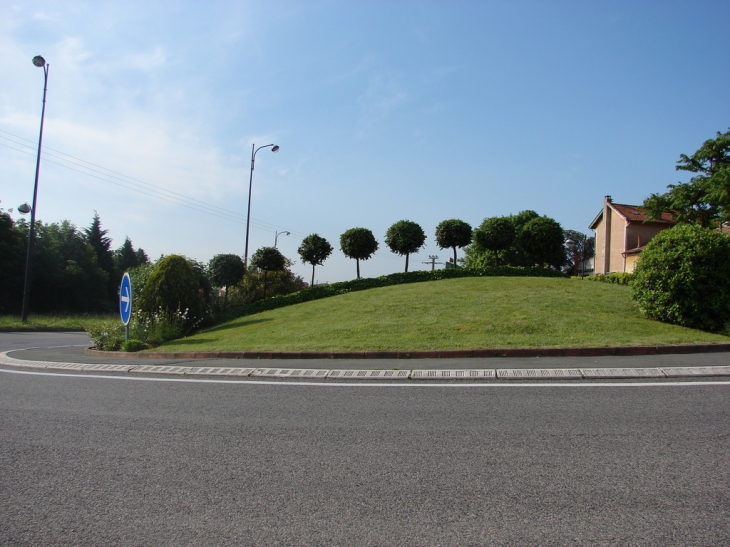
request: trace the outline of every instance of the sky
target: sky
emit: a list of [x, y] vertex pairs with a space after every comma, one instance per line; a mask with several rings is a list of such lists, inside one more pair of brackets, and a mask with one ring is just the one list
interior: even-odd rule
[[127, 236], [153, 259], [176, 252], [205, 263], [218, 253], [244, 254], [252, 145], [278, 144], [280, 151], [258, 150], [253, 174], [249, 254], [276, 241], [283, 254], [296, 262], [292, 269], [309, 281], [312, 269], [296, 253], [303, 237], [316, 232], [336, 249], [315, 274], [318, 283], [353, 279], [356, 265], [339, 250], [339, 235], [356, 226], [372, 230], [381, 248], [360, 267], [364, 278], [402, 271], [406, 260], [390, 252], [383, 239], [389, 226], [402, 219], [419, 223], [427, 235], [427, 246], [410, 258], [410, 269], [430, 269], [430, 254], [443, 263], [453, 252], [436, 247], [434, 231], [440, 221], [457, 217], [476, 227], [486, 218], [533, 210], [557, 220], [565, 228], [587, 233], [607, 194], [618, 203], [636, 204], [688, 176], [675, 170], [676, 161], [730, 126], [730, 2], [718, 1], [342, 1], [202, 2], [146, 1], [45, 2], [0, 0], [0, 206], [18, 220], [17, 206], [32, 199], [44, 82], [43, 71], [30, 62], [39, 54], [50, 64], [36, 217], [46, 223], [68, 220], [81, 229], [89, 226], [96, 211], [117, 249]]

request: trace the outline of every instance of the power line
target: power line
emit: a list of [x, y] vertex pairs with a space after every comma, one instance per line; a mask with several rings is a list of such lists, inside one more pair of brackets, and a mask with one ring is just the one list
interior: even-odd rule
[[[44, 161], [55, 164], [80, 173], [160, 200], [165, 201], [227, 220], [241, 224], [245, 224], [245, 216], [239, 213], [210, 204], [166, 189], [106, 168], [49, 147], [44, 147]], [[272, 223], [252, 218], [250, 223], [260, 229], [271, 231], [285, 229], [297, 235], [304, 237], [306, 234]], [[107, 173], [77, 163], [47, 152], [49, 150], [103, 170]], [[4, 139], [17, 145], [33, 149], [31, 146], [0, 135], [0, 139]], [[1, 142], [4, 147], [32, 156], [36, 153], [18, 149]], [[1, 132], [31, 143], [30, 140], [0, 129]], [[47, 155], [67, 163], [60, 163], [46, 158]], [[82, 169], [77, 169], [66, 164], [74, 165]], [[130, 181], [135, 181], [142, 184], [138, 184]], [[110, 178], [119, 181], [109, 180]]]

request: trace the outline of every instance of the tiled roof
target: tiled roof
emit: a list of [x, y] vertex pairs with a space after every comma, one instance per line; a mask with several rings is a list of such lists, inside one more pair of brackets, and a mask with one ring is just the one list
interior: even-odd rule
[[650, 219], [646, 210], [638, 206], [614, 203], [610, 203], [610, 206], [618, 213], [629, 221], [632, 222], [653, 222], [675, 224], [677, 223], [670, 212], [663, 212], [659, 218], [655, 220]]

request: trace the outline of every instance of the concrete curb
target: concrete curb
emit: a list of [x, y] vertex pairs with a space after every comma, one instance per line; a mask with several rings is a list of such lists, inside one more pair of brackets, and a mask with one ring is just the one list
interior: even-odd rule
[[272, 368], [204, 367], [153, 365], [86, 364], [20, 360], [7, 356], [8, 351], [0, 353], [0, 365], [36, 370], [94, 373], [116, 373], [177, 376], [182, 377], [209, 377], [278, 379], [345, 380], [489, 380], [570, 380], [593, 379], [645, 379], [715, 377], [730, 377], [730, 366], [634, 368], [576, 368], [554, 369], [496, 369], [426, 370], [336, 370], [296, 368], [290, 369]]
[[120, 358], [164, 359], [420, 359], [518, 357], [583, 357], [606, 356], [635, 356], [644, 355], [730, 352], [730, 344], [702, 344], [697, 345], [631, 346], [572, 348], [509, 348], [458, 350], [376, 351], [336, 352], [272, 352], [258, 351], [206, 352], [146, 352], [140, 353], [99, 351], [91, 348], [84, 349], [84, 355], [101, 357]]

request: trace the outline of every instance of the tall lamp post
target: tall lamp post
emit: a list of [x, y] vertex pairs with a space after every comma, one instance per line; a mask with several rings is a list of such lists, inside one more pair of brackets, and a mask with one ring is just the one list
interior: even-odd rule
[[275, 248], [277, 247], [278, 237], [278, 235], [284, 234], [288, 236], [290, 235], [290, 232], [288, 231], [283, 231], [279, 232], [276, 232], [275, 241]]
[[34, 239], [37, 195], [42, 142], [43, 128], [46, 101], [47, 83], [49, 70], [49, 66], [41, 55], [33, 57], [32, 61], [35, 67], [43, 68], [44, 72], [44, 83], [43, 100], [38, 147], [33, 198], [32, 205], [30, 209], [31, 214], [25, 273], [22, 312], [21, 318], [22, 322], [27, 322], [29, 311], [29, 301], [30, 277], [32, 258], [32, 251]]
[[252, 147], [251, 165], [250, 178], [248, 200], [247, 225], [246, 232], [245, 249], [244, 266], [247, 271], [248, 247], [249, 241], [250, 219], [251, 200], [252, 180], [255, 162], [255, 156], [258, 151], [263, 148], [272, 147], [272, 152], [276, 153], [279, 149], [279, 146], [274, 144], [265, 145], [255, 149], [255, 143]]

